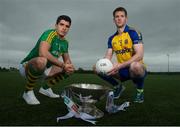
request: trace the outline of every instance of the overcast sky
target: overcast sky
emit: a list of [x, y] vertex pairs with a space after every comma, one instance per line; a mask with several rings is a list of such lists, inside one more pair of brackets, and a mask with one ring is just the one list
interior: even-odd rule
[[170, 55], [169, 59], [170, 71], [180, 71], [180, 5], [180, 0], [0, 0], [0, 66], [5, 67], [14, 66], [12, 67], [17, 67], [20, 62], [29, 52], [33, 48], [41, 34], [46, 30], [54, 27], [55, 22], [58, 16], [64, 14], [69, 15], [72, 19], [72, 26], [68, 34], [67, 38], [69, 41], [69, 52], [72, 60], [76, 67], [76, 68], [81, 67], [85, 69], [90, 69], [97, 60], [98, 59], [103, 57], [107, 48], [107, 38], [117, 30], [113, 22], [113, 18], [112, 13], [115, 8], [119, 6], [122, 6], [126, 8], [128, 12], [128, 24], [136, 28], [142, 32], [145, 50], [144, 61], [148, 66], [148, 70], [155, 71], [167, 71], [168, 65], [168, 54]]

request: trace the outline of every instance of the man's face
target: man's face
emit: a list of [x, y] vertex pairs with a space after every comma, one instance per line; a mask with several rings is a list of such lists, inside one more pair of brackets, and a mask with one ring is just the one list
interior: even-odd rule
[[121, 28], [125, 26], [127, 22], [127, 17], [126, 17], [124, 12], [122, 11], [117, 11], [115, 14], [114, 18], [114, 22], [118, 28]]
[[64, 20], [62, 20], [57, 24], [55, 25], [57, 32], [58, 33], [60, 37], [62, 37], [66, 36], [66, 35], [68, 32], [70, 27], [70, 23]]

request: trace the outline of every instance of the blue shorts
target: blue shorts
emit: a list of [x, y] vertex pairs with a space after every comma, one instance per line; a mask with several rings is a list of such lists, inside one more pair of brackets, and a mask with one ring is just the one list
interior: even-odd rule
[[[119, 76], [122, 83], [123, 82], [128, 80], [132, 80], [130, 79], [134, 80], [134, 78], [130, 77], [129, 67], [125, 67], [127, 68], [123, 68], [118, 71]], [[144, 79], [146, 77], [147, 73], [146, 69], [145, 71], [145, 75], [142, 77], [140, 77], [140, 79]]]

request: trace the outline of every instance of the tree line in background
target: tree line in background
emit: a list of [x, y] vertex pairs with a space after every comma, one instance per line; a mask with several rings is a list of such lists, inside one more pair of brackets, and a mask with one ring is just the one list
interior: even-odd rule
[[0, 67], [0, 71], [3, 72], [16, 71], [18, 71], [18, 69], [13, 67], [8, 68], [2, 67]]
[[[17, 68], [13, 67], [8, 68], [2, 67], [0, 65], [0, 70], [1, 72], [5, 72], [14, 71], [15, 72], [19, 71]], [[83, 68], [79, 68], [74, 72], [77, 73], [93, 73], [93, 71], [91, 70], [84, 70]]]
[[[0, 72], [18, 72], [19, 70], [17, 68], [13, 67], [8, 68], [2, 67], [0, 67]], [[75, 70], [75, 73], [83, 73], [86, 74], [84, 73], [88, 74], [86, 73], [93, 74], [94, 73], [93, 70], [85, 70], [82, 68], [77, 68], [79, 69]], [[165, 74], [172, 75], [176, 74], [180, 75], [180, 72], [150, 72], [149, 70], [148, 74]]]

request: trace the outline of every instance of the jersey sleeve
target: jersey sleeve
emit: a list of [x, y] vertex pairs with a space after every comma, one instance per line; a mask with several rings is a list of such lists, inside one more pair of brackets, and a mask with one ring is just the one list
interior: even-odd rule
[[48, 30], [46, 31], [41, 35], [40, 40], [41, 42], [44, 41], [48, 42], [50, 45], [54, 36], [54, 33], [56, 33], [52, 30]]
[[114, 37], [109, 37], [108, 40], [108, 48], [112, 48], [112, 38]]
[[135, 31], [131, 31], [130, 34], [131, 38], [133, 42], [133, 44], [138, 44], [143, 43], [142, 36], [143, 35], [139, 32]]

